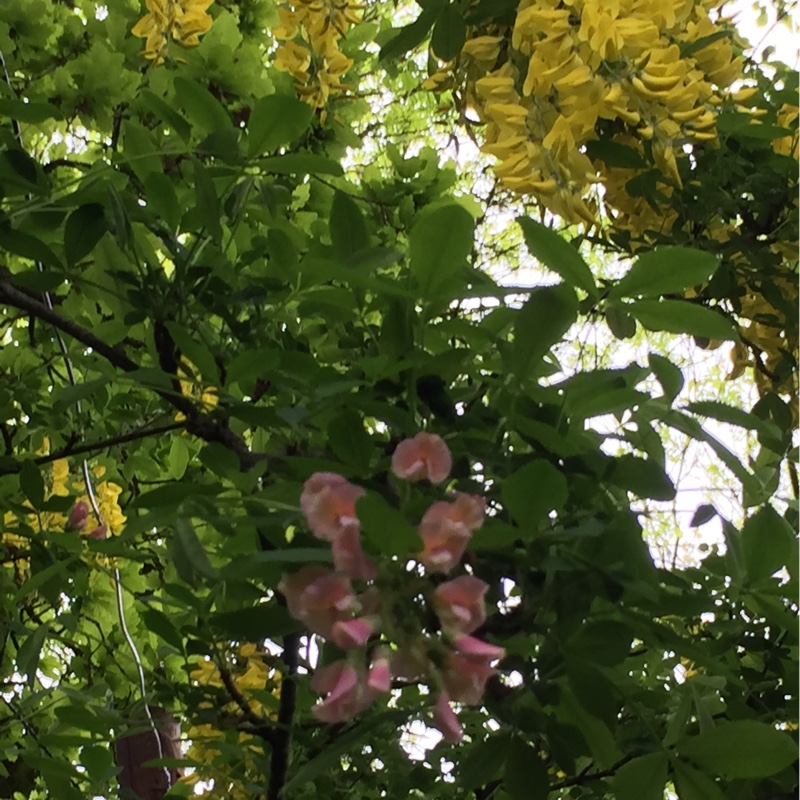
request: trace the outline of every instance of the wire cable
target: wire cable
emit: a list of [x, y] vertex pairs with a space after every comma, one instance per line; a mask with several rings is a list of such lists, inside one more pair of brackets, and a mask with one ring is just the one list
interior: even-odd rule
[[[141, 656], [135, 642], [130, 633], [124, 608], [124, 599], [120, 568], [115, 564], [113, 572], [117, 615], [124, 638], [134, 660], [138, 677], [139, 690], [148, 724], [156, 741], [158, 758], [163, 759], [164, 753], [160, 734], [155, 720], [147, 701], [147, 689], [145, 671]], [[82, 470], [88, 498], [99, 527], [104, 523], [97, 499], [88, 460], [82, 459]], [[77, 387], [77, 381], [67, 346], [58, 328], [52, 327], [64, 363], [69, 384]], [[5, 82], [13, 94], [15, 94], [11, 81], [3, 51], [0, 48], [0, 64]], [[13, 134], [20, 147], [24, 152], [24, 142], [19, 122], [12, 117], [11, 121]], [[54, 307], [50, 293], [45, 290], [42, 294], [44, 304], [52, 311]], [[163, 770], [167, 780], [167, 787], [172, 786], [172, 776], [170, 770], [164, 766]], [[82, 401], [78, 399], [75, 404], [79, 419], [83, 417]], [[45, 272], [45, 265], [37, 260], [36, 267], [39, 272]], [[32, 201], [32, 196], [28, 194], [28, 199]]]

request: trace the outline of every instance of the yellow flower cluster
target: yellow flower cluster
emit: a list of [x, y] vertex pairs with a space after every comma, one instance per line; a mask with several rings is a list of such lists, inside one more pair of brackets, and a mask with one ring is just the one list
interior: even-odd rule
[[[0, 542], [12, 553], [28, 551], [27, 538], [12, 531], [21, 524], [36, 533], [43, 532], [51, 533], [63, 531], [68, 525], [68, 514], [45, 511], [39, 512], [32, 510], [21, 519], [11, 512], [6, 512], [3, 517], [3, 531], [0, 535]], [[70, 476], [68, 460], [59, 458], [51, 463], [45, 486], [45, 498], [74, 496], [76, 502], [84, 502], [91, 509], [91, 504], [85, 490], [85, 483], [77, 480], [73, 481]], [[100, 512], [109, 534], [120, 534], [125, 524], [126, 520], [118, 501], [122, 488], [113, 482], [103, 481], [93, 488]], [[100, 525], [91, 510], [81, 531], [89, 533]], [[27, 573], [27, 559], [23, 558], [14, 560], [22, 573]], [[100, 478], [105, 472], [105, 467], [96, 467], [94, 471], [95, 477]], [[23, 505], [31, 507], [27, 501]], [[49, 449], [46, 443], [44, 450]]]
[[590, 198], [590, 186], [607, 180], [605, 164], [591, 161], [584, 146], [598, 138], [647, 150], [668, 183], [679, 187], [681, 182], [676, 160], [685, 143], [715, 141], [716, 109], [726, 88], [740, 76], [740, 60], [734, 57], [729, 38], [708, 38], [722, 29], [707, 15], [715, 0], [520, 0], [514, 24], [505, 28], [472, 29], [457, 61], [429, 79], [430, 88], [448, 88], [447, 72], [453, 70], [464, 85], [465, 106], [473, 109], [486, 126], [482, 150], [498, 159], [494, 170], [503, 185], [518, 194], [532, 196], [568, 222], [596, 222], [597, 200]]
[[[211, 411], [218, 405], [219, 399], [216, 387], [204, 385], [200, 373], [193, 363], [183, 355], [181, 359], [182, 364], [178, 368], [177, 373], [182, 395], [194, 401], [199, 406], [200, 410], [206, 413]], [[176, 421], [185, 421], [185, 415], [179, 411], [175, 416]]]
[[[246, 800], [253, 795], [241, 780], [231, 774], [224, 766], [215, 763], [216, 755], [223, 749], [226, 736], [225, 731], [211, 725], [204, 724], [191, 727], [186, 735], [192, 741], [186, 757], [197, 765], [193, 773], [182, 778], [183, 782], [193, 786], [201, 781], [213, 783], [213, 788], [200, 794], [203, 798], [223, 798], [235, 800]], [[246, 644], [239, 647], [235, 665], [231, 665], [230, 670], [233, 683], [255, 713], [274, 719], [275, 715], [272, 709], [267, 708], [253, 695], [253, 691], [270, 690], [276, 697], [280, 690], [280, 673], [268, 666], [264, 659], [264, 654], [253, 644]], [[204, 660], [197, 663], [190, 676], [199, 685], [219, 688], [224, 686], [217, 664], [210, 660]], [[243, 763], [234, 766], [243, 774], [256, 771], [250, 752], [251, 747], [260, 753], [260, 740], [246, 733], [235, 733], [242, 755]], [[234, 702], [225, 707], [224, 711], [235, 713], [239, 710]]]
[[146, 0], [147, 13], [134, 25], [131, 32], [134, 36], [146, 39], [142, 53], [147, 59], [152, 60], [157, 64], [163, 64], [169, 48], [170, 41], [174, 41], [183, 48], [196, 47], [199, 43], [199, 36], [208, 31], [212, 24], [212, 19], [206, 11], [214, 0]]
[[295, 0], [278, 7], [280, 22], [272, 31], [276, 39], [281, 42], [275, 54], [274, 66], [293, 75], [298, 95], [312, 107], [321, 109], [326, 106], [331, 95], [350, 88], [341, 81], [353, 64], [353, 60], [345, 56], [340, 50], [339, 43], [350, 27], [361, 21], [357, 13], [361, 7], [351, 0]]

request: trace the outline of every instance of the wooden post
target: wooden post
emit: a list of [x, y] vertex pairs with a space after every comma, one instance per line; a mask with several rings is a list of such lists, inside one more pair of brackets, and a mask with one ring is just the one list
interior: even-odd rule
[[[115, 761], [120, 770], [119, 778], [120, 796], [126, 800], [162, 800], [169, 788], [182, 776], [182, 770], [174, 767], [142, 767], [144, 763], [159, 758], [159, 752], [154, 733], [149, 729], [119, 738], [115, 743]], [[180, 743], [180, 726], [178, 720], [163, 708], [149, 707], [159, 733], [163, 758], [183, 758]]]

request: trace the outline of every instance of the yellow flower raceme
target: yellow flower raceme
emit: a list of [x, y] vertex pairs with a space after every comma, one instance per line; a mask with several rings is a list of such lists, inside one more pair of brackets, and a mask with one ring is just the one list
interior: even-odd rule
[[183, 48], [196, 47], [199, 43], [199, 36], [208, 31], [214, 21], [206, 11], [214, 0], [146, 0], [147, 13], [134, 25], [131, 31], [133, 35], [145, 39], [145, 44], [142, 54], [148, 59], [160, 64], [164, 63], [170, 41], [174, 41]]

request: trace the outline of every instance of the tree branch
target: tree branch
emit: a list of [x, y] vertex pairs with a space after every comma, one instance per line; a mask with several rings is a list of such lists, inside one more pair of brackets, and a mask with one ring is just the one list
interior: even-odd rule
[[274, 746], [275, 735], [270, 720], [255, 713], [247, 700], [236, 686], [229, 671], [223, 667], [218, 667], [222, 682], [226, 690], [241, 711], [245, 721], [257, 731], [259, 736], [267, 741]]
[[[68, 445], [47, 455], [37, 457], [33, 459], [34, 463], [42, 465], [64, 458], [80, 455], [91, 452], [103, 450], [114, 446], [181, 429], [186, 427], [186, 423], [181, 421], [150, 428], [141, 428], [128, 433], [92, 442], [88, 442], [74, 446]], [[18, 473], [23, 463], [16, 460], [14, 463], [0, 464], [0, 475]]]
[[266, 800], [279, 800], [287, 777], [290, 755], [292, 725], [296, 707], [297, 692], [296, 679], [299, 652], [300, 634], [294, 633], [284, 637], [282, 659], [287, 668], [282, 673], [280, 698], [277, 723], [271, 754], [269, 781]]
[[[0, 301], [24, 311], [33, 317], [48, 323], [106, 359], [110, 364], [127, 373], [138, 371], [140, 366], [119, 349], [109, 345], [94, 334], [13, 285], [9, 271], [0, 266]], [[216, 442], [228, 448], [237, 456], [242, 471], [246, 471], [262, 460], [269, 458], [269, 454], [252, 452], [246, 442], [223, 422], [201, 412], [190, 399], [181, 394], [155, 388], [156, 393], [171, 406], [186, 416], [185, 429], [208, 442]]]

